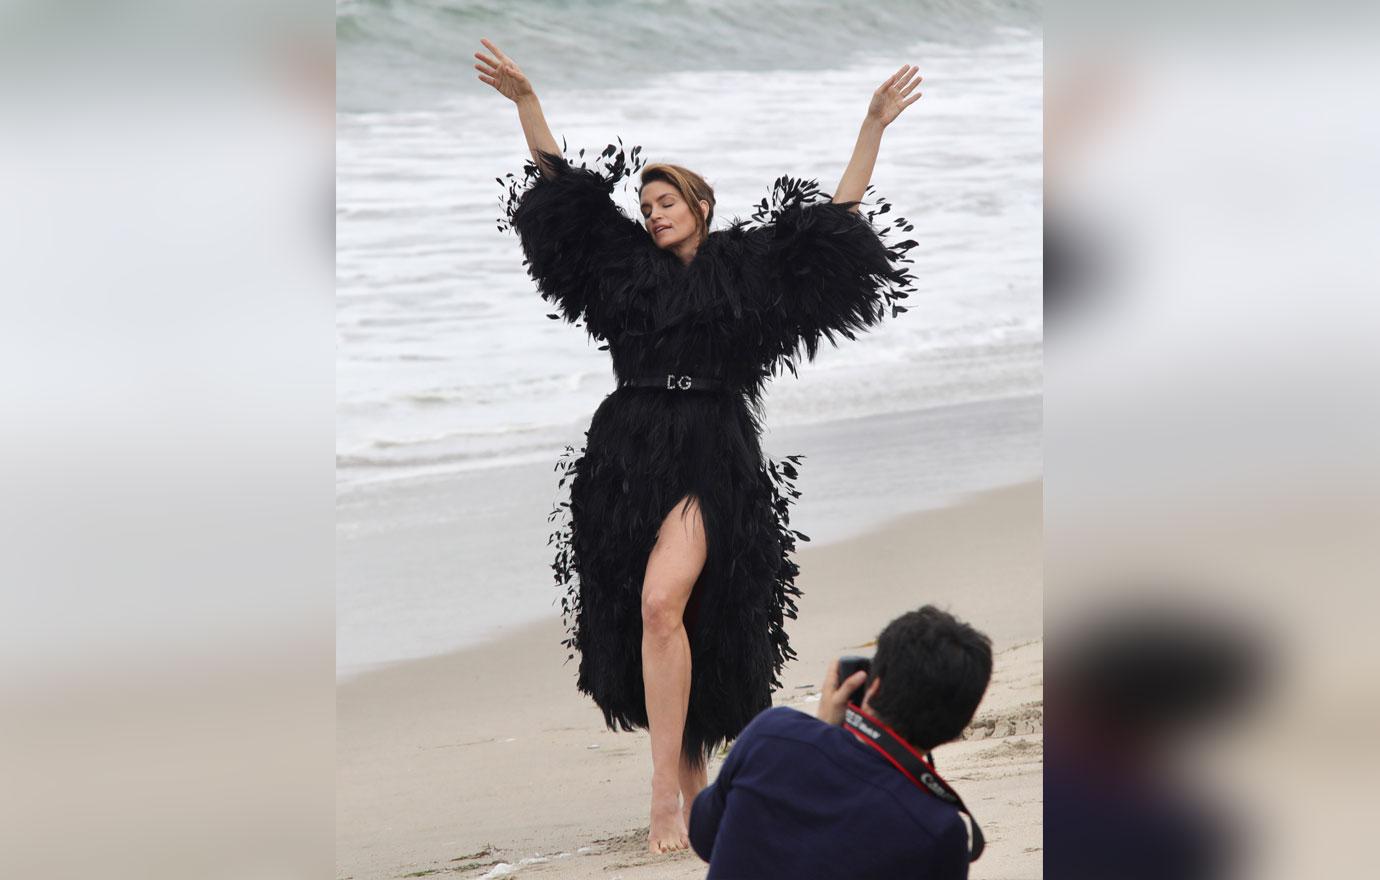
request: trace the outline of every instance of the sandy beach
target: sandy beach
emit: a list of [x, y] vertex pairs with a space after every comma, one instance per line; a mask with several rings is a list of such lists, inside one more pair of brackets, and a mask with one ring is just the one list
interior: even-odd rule
[[[554, 616], [474, 648], [368, 671], [338, 685], [337, 879], [360, 880], [407, 877], [702, 878], [707, 867], [694, 853], [651, 857], [645, 849], [650, 764], [647, 733], [613, 733], [604, 728], [597, 707], [574, 689], [575, 660], [566, 664], [560, 620]], [[800, 550], [800, 617], [789, 629], [799, 657], [786, 668], [775, 702], [813, 712], [821, 678], [830, 659], [844, 652], [870, 653], [870, 643], [887, 620], [930, 601], [946, 608], [991, 635], [997, 656], [993, 683], [965, 739], [936, 749], [936, 763], [973, 809], [988, 838], [987, 854], [970, 870], [973, 878], [1029, 878], [1042, 876], [1042, 484], [1034, 482], [973, 495], [950, 507], [901, 515], [857, 537]]]

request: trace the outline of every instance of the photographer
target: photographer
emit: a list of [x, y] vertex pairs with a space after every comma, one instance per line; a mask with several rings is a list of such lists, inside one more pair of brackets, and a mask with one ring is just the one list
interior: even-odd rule
[[[707, 880], [768, 880], [772, 878], [966, 878], [970, 853], [962, 803], [921, 755], [959, 736], [971, 719], [990, 680], [992, 660], [989, 638], [943, 611], [927, 606], [893, 620], [881, 633], [870, 671], [860, 670], [838, 683], [838, 661], [832, 663], [822, 689], [817, 719], [786, 706], [764, 710], [744, 729], [715, 779], [694, 801], [690, 826], [691, 845], [710, 865]], [[865, 682], [860, 711], [846, 707]], [[982, 850], [981, 836], [975, 825], [972, 859]]]

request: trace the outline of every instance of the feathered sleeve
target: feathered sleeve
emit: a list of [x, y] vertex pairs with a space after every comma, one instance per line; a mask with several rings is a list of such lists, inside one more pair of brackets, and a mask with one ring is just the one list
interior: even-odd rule
[[640, 250], [653, 245], [649, 233], [615, 204], [611, 197], [615, 187], [639, 168], [640, 147], [633, 148], [630, 159], [619, 144], [607, 146], [599, 158], [601, 169], [570, 162], [562, 155], [539, 151], [555, 174], [545, 177], [532, 159], [525, 164], [522, 179], [509, 172], [503, 197], [504, 215], [499, 222], [499, 231], [514, 230], [520, 238], [528, 273], [537, 283], [541, 296], [558, 307], [549, 317], [578, 325], [583, 321], [591, 335], [602, 339], [617, 331], [626, 310], [636, 299], [634, 292]]
[[794, 361], [802, 351], [809, 360], [814, 360], [822, 338], [837, 346], [839, 336], [852, 340], [856, 333], [906, 311], [899, 302], [907, 297], [913, 277], [906, 265], [912, 260], [905, 254], [917, 244], [913, 239], [892, 243], [887, 239], [914, 228], [905, 218], [896, 217], [878, 230], [873, 219], [891, 212], [891, 204], [878, 197], [872, 210], [849, 211], [851, 205], [863, 206], [865, 200], [836, 203], [820, 192], [818, 181], [783, 177], [776, 179], [770, 199], [763, 199], [751, 217], [758, 225], [736, 220], [732, 228], [742, 248], [745, 305], [750, 309], [754, 341], [794, 370]]

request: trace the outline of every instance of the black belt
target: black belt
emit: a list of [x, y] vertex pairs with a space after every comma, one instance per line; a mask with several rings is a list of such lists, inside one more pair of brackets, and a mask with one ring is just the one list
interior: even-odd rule
[[693, 377], [686, 375], [680, 375], [671, 373], [663, 376], [637, 378], [626, 380], [621, 384], [625, 387], [634, 387], [657, 388], [670, 391], [688, 391], [697, 390], [710, 391], [721, 390], [726, 387], [723, 381], [717, 379]]

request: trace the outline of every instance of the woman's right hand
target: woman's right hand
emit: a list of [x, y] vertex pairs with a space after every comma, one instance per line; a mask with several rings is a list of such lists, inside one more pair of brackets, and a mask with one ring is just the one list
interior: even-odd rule
[[477, 51], [474, 56], [482, 63], [474, 65], [479, 72], [478, 78], [492, 87], [515, 103], [534, 94], [531, 84], [514, 61], [500, 50], [489, 39], [481, 39], [482, 44], [493, 53], [493, 57]]

